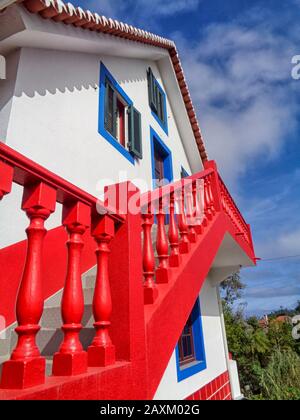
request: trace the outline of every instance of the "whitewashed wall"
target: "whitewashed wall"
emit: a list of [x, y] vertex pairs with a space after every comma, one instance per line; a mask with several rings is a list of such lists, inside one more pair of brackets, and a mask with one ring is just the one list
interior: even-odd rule
[[[181, 165], [190, 172], [190, 166], [180, 139], [169, 102], [167, 103], [169, 136], [167, 136], [153, 117], [148, 104], [147, 69], [150, 64], [159, 82], [163, 85], [156, 63], [143, 60], [121, 58], [71, 52], [25, 48], [21, 50], [19, 62], [15, 57], [13, 62], [18, 71], [15, 81], [12, 73], [7, 81], [0, 81], [0, 97], [6, 97], [5, 105], [0, 101], [1, 140], [26, 156], [94, 195], [100, 195], [97, 186], [99, 181], [107, 178], [112, 183], [130, 179], [136, 183], [136, 179], [146, 180], [149, 186], [140, 186], [144, 190], [152, 187], [152, 176], [150, 142], [150, 124], [172, 152], [174, 178], [180, 178]], [[98, 133], [98, 113], [100, 64], [101, 60], [117, 80], [142, 114], [142, 129], [144, 158], [133, 165]], [[2, 202], [0, 208], [0, 249], [25, 238], [24, 229], [27, 222], [18, 210], [21, 197], [16, 187], [13, 194]], [[59, 224], [58, 216], [53, 216], [47, 227], [53, 227]], [[11, 220], [19, 220], [13, 230], [11, 228]]]
[[206, 353], [207, 369], [180, 382], [177, 379], [177, 371], [175, 349], [155, 395], [156, 400], [164, 399], [183, 400], [201, 388], [227, 370], [227, 365], [225, 355], [224, 344], [222, 336], [222, 330], [216, 288], [211, 286], [209, 279], [206, 279], [200, 294], [200, 304], [202, 316], [203, 332]]

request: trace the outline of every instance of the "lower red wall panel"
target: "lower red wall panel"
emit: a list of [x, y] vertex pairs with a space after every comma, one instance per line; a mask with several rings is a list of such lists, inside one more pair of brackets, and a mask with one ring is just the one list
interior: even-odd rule
[[228, 372], [224, 372], [224, 373], [188, 397], [187, 400], [232, 400], [229, 376]]
[[[4, 317], [7, 327], [16, 320], [15, 313], [15, 307], [17, 294], [23, 270], [26, 253], [27, 241], [25, 240], [0, 250], [0, 286], [1, 290], [0, 299], [0, 316]], [[67, 247], [66, 249], [67, 234], [64, 227], [59, 227], [48, 231], [44, 243], [43, 266], [43, 278], [44, 296], [45, 300], [63, 287], [65, 279], [67, 263]], [[85, 245], [83, 249], [81, 273], [86, 272], [96, 264], [95, 250], [96, 246], [95, 242], [88, 231], [84, 236]]]

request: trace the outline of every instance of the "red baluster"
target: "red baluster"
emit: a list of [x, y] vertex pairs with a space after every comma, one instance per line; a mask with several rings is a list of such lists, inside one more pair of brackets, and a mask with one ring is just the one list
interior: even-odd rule
[[233, 217], [234, 223], [236, 227], [237, 230], [240, 231], [239, 219], [238, 216], [234, 203], [232, 201]]
[[110, 250], [109, 245], [115, 233], [114, 221], [108, 216], [101, 218], [96, 215], [93, 224], [92, 234], [97, 244], [96, 257], [97, 255], [97, 272], [93, 303], [93, 313], [95, 321], [94, 325], [95, 329], [95, 336], [91, 345], [88, 349], [88, 363], [90, 367], [101, 367], [110, 365], [114, 363], [116, 358], [115, 353], [115, 347], [112, 343], [109, 333], [109, 328], [111, 324], [112, 303], [108, 267], [109, 256]]
[[195, 211], [194, 214], [195, 220], [195, 224], [194, 228], [196, 232], [198, 235], [203, 233], [202, 219], [201, 214], [201, 210], [199, 194], [200, 180], [197, 180], [193, 182], [193, 186], [192, 191], [194, 206]]
[[148, 210], [147, 208], [147, 213], [143, 214], [142, 215], [143, 224], [142, 222], [143, 232], [143, 258], [144, 284], [144, 292], [145, 304], [151, 304], [155, 302], [158, 296], [158, 292], [156, 284], [154, 281], [155, 260], [152, 242], [151, 232], [154, 220], [153, 216], [150, 212], [150, 204]]
[[165, 227], [165, 215], [163, 206], [163, 202], [162, 197], [159, 201], [159, 207], [157, 217], [157, 232], [156, 245], [157, 253], [159, 261], [159, 265], [156, 271], [156, 283], [167, 283], [169, 280], [169, 267], [168, 262], [169, 258], [168, 253], [168, 240]]
[[237, 228], [235, 223], [234, 212], [233, 207], [231, 201], [229, 200], [228, 199], [229, 203], [229, 212], [232, 223], [237, 230]]
[[169, 259], [169, 263], [170, 267], [177, 267], [180, 265], [179, 242], [179, 234], [175, 216], [175, 194], [173, 190], [170, 194], [170, 208], [169, 233], [168, 231], [169, 240], [171, 248], [171, 253]]
[[205, 169], [210, 169], [213, 171], [207, 177], [209, 185], [209, 189], [210, 209], [212, 213], [212, 217], [213, 216], [218, 212], [220, 212], [222, 208], [223, 190], [223, 183], [220, 178], [218, 174], [218, 169], [216, 163], [213, 161], [208, 161], [204, 163]]
[[206, 216], [206, 202], [205, 183], [205, 179], [201, 179], [200, 190], [200, 199], [202, 215], [202, 229], [204, 230], [205, 226], [206, 228], [208, 224], [208, 220]]
[[197, 235], [196, 231], [194, 227], [195, 222], [194, 211], [193, 199], [192, 190], [192, 183], [188, 185], [187, 185], [185, 189], [186, 201], [186, 210], [188, 222], [189, 232], [189, 239], [191, 243], [195, 243], [197, 239]]
[[206, 218], [208, 221], [212, 220], [212, 214], [210, 206], [209, 188], [208, 179], [206, 178], [204, 182], [204, 190], [205, 208], [205, 214]]
[[214, 204], [214, 200], [212, 188], [212, 181], [213, 183], [212, 176], [213, 176], [212, 174], [208, 176], [208, 192], [210, 204], [210, 209], [213, 217], [216, 213]]
[[189, 236], [188, 227], [186, 220], [185, 210], [184, 197], [184, 189], [182, 188], [183, 189], [179, 192], [178, 203], [179, 212], [178, 217], [178, 225], [180, 233], [181, 238], [179, 246], [180, 253], [185, 254], [189, 252], [190, 248]]
[[3, 196], [10, 193], [11, 191], [13, 179], [13, 175], [14, 171], [12, 167], [1, 161], [0, 162], [0, 201], [2, 200]]
[[81, 322], [84, 312], [84, 300], [81, 276], [81, 254], [84, 246], [83, 235], [90, 224], [91, 213], [90, 207], [80, 202], [68, 206], [64, 206], [63, 213], [63, 225], [66, 227], [69, 237], [67, 244], [68, 250], [68, 262], [66, 279], [63, 294], [61, 308], [63, 324], [62, 329], [64, 333], [64, 339], [58, 352], [54, 355], [53, 364], [53, 376], [72, 376], [87, 372], [87, 354], [83, 349], [79, 336], [82, 326]]
[[55, 209], [56, 201], [56, 191], [42, 182], [38, 184], [24, 189], [22, 208], [26, 213], [30, 220], [30, 224], [26, 231], [28, 239], [27, 252], [24, 270], [17, 299], [16, 310], [18, 325], [16, 329], [18, 336], [18, 342], [10, 360], [3, 365], [1, 388], [20, 389], [26, 388], [44, 383], [45, 379], [45, 359], [41, 357], [40, 352], [36, 344], [36, 336], [40, 328], [39, 323], [43, 310], [43, 303], [44, 299], [43, 295], [41, 274], [42, 252], [43, 241], [46, 234], [46, 230], [44, 226], [45, 221]]

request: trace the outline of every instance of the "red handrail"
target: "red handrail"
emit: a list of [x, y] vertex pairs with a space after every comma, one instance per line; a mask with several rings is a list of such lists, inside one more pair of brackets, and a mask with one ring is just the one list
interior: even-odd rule
[[125, 217], [119, 214], [112, 206], [104, 205], [104, 203], [97, 198], [69, 182], [19, 153], [5, 144], [0, 142], [0, 159], [10, 165], [14, 168], [14, 182], [23, 186], [27, 185], [38, 180], [46, 183], [57, 191], [57, 202], [63, 204], [72, 201], [76, 201], [78, 200], [94, 208], [97, 206], [97, 209], [104, 212], [109, 213], [110, 217], [116, 220], [116, 222], [124, 222]]
[[244, 217], [243, 217], [241, 212], [236, 204], [224, 182], [220, 175], [218, 175], [219, 177], [219, 181], [221, 185], [224, 189], [226, 192], [226, 194], [231, 201], [235, 208], [238, 213], [240, 219], [243, 223], [246, 226], [244, 227], [248, 226], [247, 222], [245, 221]]
[[196, 180], [205, 178], [209, 174], [213, 173], [213, 169], [207, 169], [193, 175], [166, 185], [156, 189], [152, 191], [149, 191], [141, 195], [141, 207], [145, 207], [150, 203], [157, 201], [160, 199], [170, 195], [171, 192], [175, 192], [180, 190], [184, 187], [190, 186]]

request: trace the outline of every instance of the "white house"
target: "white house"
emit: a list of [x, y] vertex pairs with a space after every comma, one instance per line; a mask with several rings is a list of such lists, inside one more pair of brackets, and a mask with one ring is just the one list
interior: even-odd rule
[[[241, 399], [236, 363], [229, 358], [218, 287], [221, 281], [241, 267], [256, 264], [251, 232], [218, 174], [216, 164], [208, 159], [176, 47], [172, 41], [57, 0], [26, 0], [6, 2], [0, 14], [0, 53], [6, 60], [6, 78], [0, 81], [0, 260], [1, 267], [0, 322], [0, 361], [3, 366], [0, 399], [27, 398], [65, 399], [69, 398], [102, 399]], [[114, 210], [104, 215], [96, 213], [97, 196], [103, 199], [104, 186], [110, 186], [105, 197], [111, 197], [112, 186], [127, 181], [138, 187], [142, 195], [137, 214], [131, 215], [125, 199], [126, 212], [117, 200], [99, 203], [101, 208]], [[181, 179], [187, 180], [185, 203], [181, 201], [183, 189]], [[150, 202], [154, 204], [156, 216], [145, 212]], [[167, 217], [161, 213], [167, 196]], [[64, 244], [69, 234], [68, 251]], [[63, 323], [59, 317], [62, 303]], [[48, 232], [46, 236], [43, 227], [44, 221]]]

